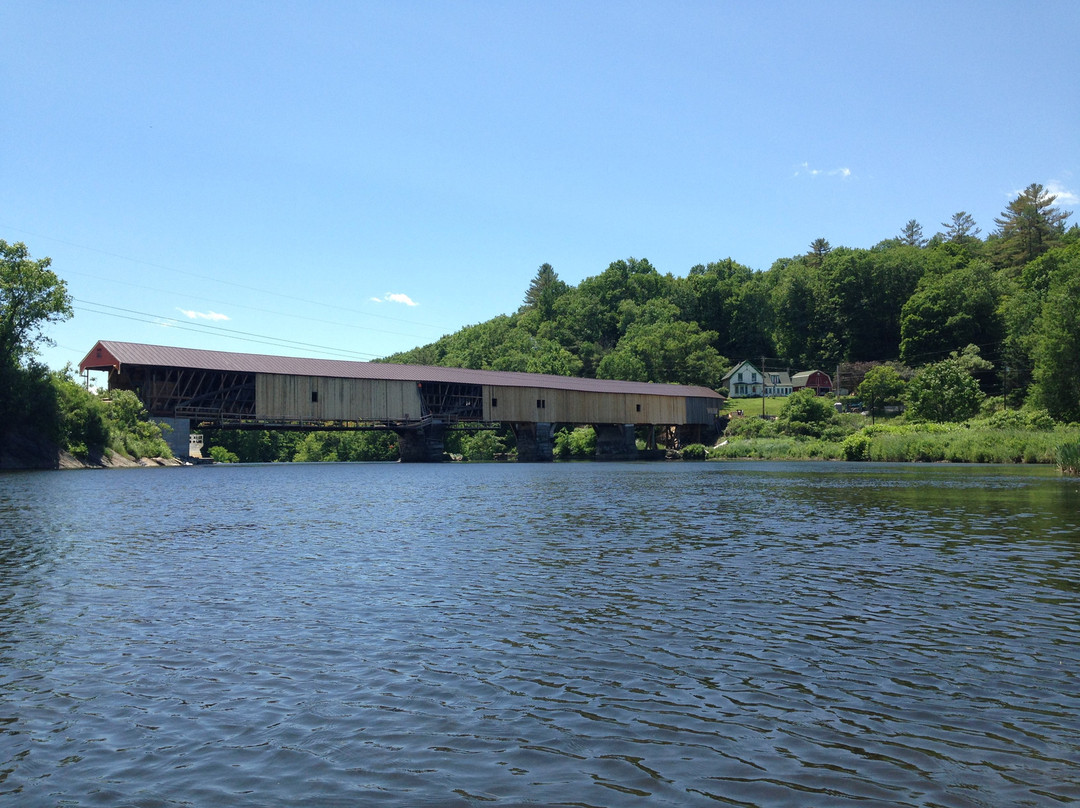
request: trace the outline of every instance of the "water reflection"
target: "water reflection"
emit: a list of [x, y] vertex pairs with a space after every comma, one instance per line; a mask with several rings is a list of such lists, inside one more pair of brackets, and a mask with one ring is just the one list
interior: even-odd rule
[[211, 804], [534, 805], [1033, 805], [1067, 801], [1080, 793], [1077, 657], [1078, 487], [1043, 470], [766, 464], [576, 465], [546, 466], [323, 466], [180, 469], [0, 476], [0, 795], [25, 805]]

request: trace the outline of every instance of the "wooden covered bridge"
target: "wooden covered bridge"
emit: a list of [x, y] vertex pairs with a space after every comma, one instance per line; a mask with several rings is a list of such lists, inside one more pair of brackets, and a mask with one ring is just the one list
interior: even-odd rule
[[189, 430], [204, 428], [333, 430], [338, 429], [383, 429], [397, 432], [402, 460], [431, 461], [442, 460], [444, 428], [453, 425], [488, 428], [509, 424], [516, 434], [519, 461], [552, 460], [554, 431], [557, 425], [592, 425], [597, 429], [597, 456], [623, 460], [636, 457], [635, 428], [643, 426], [677, 433], [683, 442], [701, 441], [714, 428], [723, 397], [706, 387], [601, 380], [526, 373], [273, 356], [103, 341], [97, 343], [80, 364], [80, 371], [108, 371], [108, 388], [135, 391], [152, 418], [171, 425], [178, 454], [186, 454]]

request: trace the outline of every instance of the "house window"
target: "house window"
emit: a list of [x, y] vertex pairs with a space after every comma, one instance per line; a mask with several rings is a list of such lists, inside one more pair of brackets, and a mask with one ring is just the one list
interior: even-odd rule
[[737, 377], [737, 381], [739, 382], [743, 382], [744, 381], [743, 374], [742, 372], [739, 372]]
[[318, 398], [318, 392], [319, 391], [315, 390], [311, 392], [311, 402], [313, 403], [317, 403], [319, 399]]

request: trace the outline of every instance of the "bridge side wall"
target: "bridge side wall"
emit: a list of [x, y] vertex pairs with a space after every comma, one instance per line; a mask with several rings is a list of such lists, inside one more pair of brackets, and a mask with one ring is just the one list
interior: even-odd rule
[[256, 402], [257, 418], [264, 420], [346, 420], [373, 421], [418, 419], [422, 416], [419, 393], [415, 382], [407, 381], [358, 379], [292, 375], [258, 374], [256, 378]]
[[679, 396], [671, 396], [555, 390], [551, 388], [484, 386], [484, 420], [492, 421], [591, 424], [610, 423], [642, 425], [647, 424], [682, 424], [687, 422], [687, 398]]

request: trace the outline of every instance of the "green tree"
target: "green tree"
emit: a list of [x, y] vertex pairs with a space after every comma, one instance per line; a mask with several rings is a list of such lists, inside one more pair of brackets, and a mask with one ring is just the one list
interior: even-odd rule
[[976, 240], [981, 229], [977, 227], [974, 219], [964, 210], [953, 214], [951, 221], [942, 224], [946, 229], [942, 236], [945, 241], [956, 244], [965, 244]]
[[613, 352], [604, 357], [597, 370], [597, 378], [703, 385], [714, 389], [720, 385], [728, 361], [711, 346], [716, 337], [715, 333], [701, 331], [696, 324], [678, 319], [678, 307], [666, 301], [655, 299], [640, 307], [626, 307], [622, 313], [631, 323]]
[[828, 425], [836, 421], [837, 415], [827, 399], [816, 396], [813, 390], [803, 389], [789, 395], [783, 405], [777, 420], [780, 431], [785, 434], [819, 437]]
[[94, 452], [101, 452], [108, 444], [110, 436], [106, 413], [106, 406], [100, 397], [92, 394], [65, 372], [52, 374], [58, 394], [59, 433], [57, 437], [60, 447], [84, 459]]
[[859, 385], [856, 392], [859, 398], [866, 402], [873, 418], [878, 411], [886, 404], [897, 400], [903, 392], [905, 383], [895, 368], [889, 365], [880, 365], [868, 371]]
[[919, 247], [925, 247], [928, 241], [923, 236], [923, 227], [914, 219], [907, 222], [901, 232], [899, 239], [900, 243], [908, 246]]
[[1057, 196], [1047, 192], [1041, 184], [1033, 183], [1018, 195], [995, 221], [999, 228], [996, 234], [997, 258], [1003, 265], [1013, 267], [1020, 266], [1035, 259], [1060, 242], [1065, 232], [1064, 223], [1071, 213], [1054, 207]]
[[555, 300], [569, 289], [566, 283], [560, 280], [556, 272], [550, 264], [544, 263], [539, 268], [526, 293], [523, 305], [521, 310], [536, 310], [544, 320], [550, 319], [553, 314]]
[[924, 277], [913, 295], [904, 303], [902, 308], [900, 354], [906, 364], [923, 364], [928, 357], [942, 356], [967, 344], [997, 345], [1003, 337], [1003, 324], [999, 308], [1001, 290], [993, 271], [985, 262], [976, 261], [962, 268], [940, 275], [934, 274]]
[[145, 408], [135, 393], [127, 390], [111, 390], [102, 393], [102, 400], [105, 405], [105, 415], [110, 434], [109, 447], [133, 458], [154, 457], [172, 457], [172, 453], [163, 437], [161, 426], [148, 418]]
[[595, 430], [591, 425], [570, 430], [563, 428], [556, 433], [554, 440], [554, 454], [558, 457], [565, 459], [569, 458], [582, 459], [595, 457], [596, 448], [596, 437]]
[[64, 281], [49, 269], [51, 258], [32, 260], [25, 244], [19, 242], [12, 244], [0, 239], [0, 363], [13, 367], [34, 353], [38, 346], [50, 342], [43, 332], [47, 324], [66, 320], [72, 316], [71, 300]]
[[807, 256], [809, 263], [813, 266], [820, 266], [827, 255], [831, 252], [832, 248], [827, 239], [819, 237], [810, 244]]
[[914, 419], [941, 422], [952, 422], [963, 421], [976, 415], [985, 396], [972, 372], [973, 358], [977, 359], [978, 353], [977, 348], [973, 353], [969, 351], [963, 354], [954, 351], [947, 359], [922, 367], [908, 383], [906, 393], [908, 416]]
[[481, 430], [464, 437], [461, 442], [461, 454], [466, 461], [492, 461], [496, 455], [506, 451], [505, 442], [502, 437], [494, 431], [488, 430]]
[[1069, 265], [1063, 267], [1053, 276], [1034, 330], [1033, 348], [1035, 401], [1058, 420], [1080, 421], [1080, 257]]

